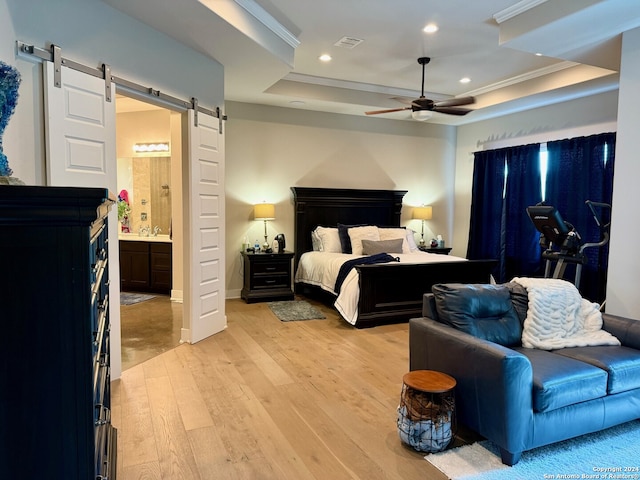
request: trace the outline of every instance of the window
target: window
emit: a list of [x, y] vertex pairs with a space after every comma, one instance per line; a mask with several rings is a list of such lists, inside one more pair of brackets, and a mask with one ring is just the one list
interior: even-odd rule
[[[508, 281], [515, 276], [543, 276], [544, 272], [539, 243], [539, 234], [526, 214], [526, 207], [542, 201], [557, 208], [565, 219], [572, 223], [585, 242], [599, 242], [601, 232], [584, 201], [588, 200], [609, 204], [612, 196], [615, 132], [544, 143], [479, 152], [475, 154], [469, 238], [467, 257], [471, 259], [494, 258], [499, 261], [494, 276], [498, 282]], [[587, 299], [600, 302], [604, 299], [608, 250], [607, 246], [603, 248], [584, 249], [589, 260], [582, 273], [581, 292]], [[567, 269], [565, 278], [574, 280], [572, 269]]]

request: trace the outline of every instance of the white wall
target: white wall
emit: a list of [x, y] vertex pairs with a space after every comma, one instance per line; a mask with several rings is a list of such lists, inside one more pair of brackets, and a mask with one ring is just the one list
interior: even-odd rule
[[452, 213], [453, 172], [455, 149], [455, 127], [425, 123], [396, 121], [227, 102], [226, 109], [229, 119], [226, 124], [226, 208], [227, 280], [228, 296], [239, 296], [242, 283], [240, 248], [244, 237], [252, 244], [255, 240], [264, 241], [264, 224], [253, 220], [253, 204], [265, 201], [276, 204], [276, 219], [268, 224], [269, 241], [278, 233], [285, 233], [288, 249], [293, 249], [293, 206], [290, 187], [297, 186], [409, 190], [404, 199], [402, 224], [419, 231], [420, 222], [411, 220], [411, 206], [433, 204], [434, 219], [425, 227], [425, 237], [442, 234], [446, 241], [451, 235], [448, 219]]
[[640, 165], [638, 149], [638, 127], [640, 123], [640, 99], [638, 95], [640, 88], [640, 28], [623, 34], [622, 56], [620, 78], [618, 114], [618, 129], [616, 145], [616, 158], [614, 179], [611, 238], [607, 290], [607, 312], [640, 320], [640, 295], [638, 295], [638, 276], [640, 272], [640, 250], [637, 243], [640, 238], [640, 222], [638, 222], [638, 206], [640, 202], [640, 191], [638, 187], [640, 176]]

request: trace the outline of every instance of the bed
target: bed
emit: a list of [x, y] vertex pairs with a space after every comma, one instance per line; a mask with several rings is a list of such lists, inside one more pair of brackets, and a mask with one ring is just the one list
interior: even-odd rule
[[[357, 293], [354, 303], [355, 312], [349, 311], [347, 319], [341, 307], [336, 306], [342, 317], [357, 328], [406, 321], [411, 318], [421, 316], [423, 293], [431, 291], [432, 284], [441, 283], [486, 283], [490, 281], [491, 271], [496, 264], [495, 260], [469, 260], [424, 253], [416, 254], [428, 259], [430, 263], [405, 263], [403, 254], [403, 263], [394, 262], [355, 266]], [[339, 223], [349, 225], [374, 225], [387, 228], [400, 227], [402, 200], [407, 191], [399, 190], [374, 190], [292, 187], [294, 202], [294, 269], [296, 273], [295, 291], [299, 294], [318, 299], [333, 305], [339, 297], [331, 289], [314, 282], [299, 280], [298, 270], [304, 253], [313, 251], [312, 233], [318, 226], [336, 227]]]

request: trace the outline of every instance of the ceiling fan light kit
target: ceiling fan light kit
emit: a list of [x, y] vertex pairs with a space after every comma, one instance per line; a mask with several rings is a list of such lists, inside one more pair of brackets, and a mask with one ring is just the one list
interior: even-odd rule
[[414, 120], [421, 121], [425, 121], [431, 119], [433, 115], [431, 111], [425, 110], [414, 110], [411, 115]]
[[472, 109], [459, 107], [475, 103], [475, 97], [465, 97], [453, 98], [441, 101], [435, 101], [428, 99], [424, 96], [425, 78], [425, 66], [431, 61], [430, 57], [421, 57], [416, 60], [422, 67], [422, 79], [421, 96], [417, 99], [413, 100], [409, 106], [403, 107], [365, 112], [366, 115], [373, 115], [408, 110], [412, 110], [412, 118], [415, 120], [424, 121], [432, 118], [432, 112], [461, 116], [466, 114], [472, 111]]

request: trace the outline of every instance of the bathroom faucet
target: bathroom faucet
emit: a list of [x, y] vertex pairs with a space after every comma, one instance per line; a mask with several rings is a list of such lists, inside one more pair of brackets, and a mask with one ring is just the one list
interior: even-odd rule
[[149, 226], [140, 226], [139, 231], [139, 236], [143, 236], [148, 237], [150, 234], [150, 230]]
[[156, 236], [162, 231], [160, 227], [156, 225], [153, 229], [153, 236]]

